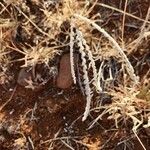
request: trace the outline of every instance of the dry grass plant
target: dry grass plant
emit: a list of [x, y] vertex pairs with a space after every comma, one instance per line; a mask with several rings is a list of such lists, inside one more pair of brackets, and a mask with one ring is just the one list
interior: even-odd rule
[[[6, 7], [1, 1], [0, 4], [1, 8], [0, 15], [6, 11], [11, 16], [8, 19], [0, 18], [0, 68], [4, 74], [9, 62], [9, 52], [15, 51], [22, 54], [23, 57], [13, 61], [23, 61], [24, 63], [23, 67], [34, 67], [35, 65], [40, 63], [48, 65], [48, 62], [54, 59], [56, 55], [61, 54], [59, 49], [66, 46], [69, 46], [72, 77], [76, 85], [76, 80], [74, 61], [74, 45], [77, 44], [78, 48], [78, 52], [81, 56], [84, 89], [86, 98], [86, 102], [85, 111], [82, 120], [84, 122], [92, 111], [97, 111], [102, 112], [91, 123], [89, 129], [93, 128], [100, 119], [107, 114], [109, 114], [108, 119], [114, 120], [116, 128], [119, 128], [120, 121], [126, 124], [127, 120], [132, 120], [133, 125], [132, 129], [138, 138], [136, 133], [140, 127], [149, 128], [150, 126], [150, 101], [145, 101], [147, 100], [137, 98], [140, 89], [137, 86], [139, 80], [135, 73], [134, 69], [125, 52], [129, 53], [138, 50], [139, 45], [142, 45], [144, 39], [149, 37], [150, 23], [149, 19], [150, 13], [150, 7], [148, 10], [147, 15], [144, 20], [127, 12], [126, 12], [128, 0], [126, 0], [126, 4], [123, 10], [101, 3], [97, 1], [92, 1], [90, 6], [88, 1], [64, 0], [60, 8], [56, 1], [56, 11], [50, 11], [46, 5], [39, 9], [43, 12], [44, 18], [40, 21], [44, 24], [41, 28], [34, 22], [36, 17], [31, 15], [28, 16], [25, 12], [27, 9], [23, 10], [22, 6], [20, 7], [22, 0], [18, 1], [5, 1]], [[125, 83], [123, 88], [120, 84], [117, 90], [113, 90], [103, 91], [100, 81], [101, 79], [105, 82], [103, 74], [104, 58], [109, 59], [109, 56], [102, 57], [101, 48], [104, 54], [105, 49], [109, 51], [110, 46], [113, 51], [117, 52], [117, 57], [114, 52], [115, 58], [119, 58], [119, 62], [123, 65], [126, 70], [123, 75], [126, 76], [126, 71], [134, 84], [134, 86]], [[39, 31], [42, 39], [37, 42], [35, 46], [27, 45], [21, 45], [22, 47], [20, 50], [12, 41], [2, 40], [5, 39], [6, 30], [10, 29], [17, 26], [15, 22], [11, 20], [13, 14], [8, 10], [8, 6], [15, 9], [16, 13], [21, 14], [24, 18], [25, 22], [24, 24], [30, 26], [25, 26], [25, 30], [29, 32], [34, 27], [36, 30], [35, 34]], [[103, 28], [96, 23], [96, 19], [93, 19], [90, 14], [96, 5], [116, 11], [123, 14], [122, 31], [122, 47], [120, 41], [119, 41]], [[143, 22], [138, 38], [133, 40], [128, 46], [124, 41], [125, 37], [125, 32], [124, 28], [126, 15]], [[94, 92], [95, 93], [107, 92], [114, 97], [112, 104], [101, 106], [101, 105], [91, 109], [91, 103]], [[70, 40], [67, 44], [59, 41], [56, 37], [61, 31], [61, 25], [68, 20], [70, 25], [69, 32], [65, 33]], [[57, 138], [57, 134], [54, 139], [43, 142], [45, 143], [49, 142], [50, 143], [54, 141], [59, 140], [70, 149], [74, 149], [67, 140], [70, 138], [77, 142], [76, 137], [65, 137]], [[105, 47], [101, 47], [99, 40], [104, 38], [91, 37], [94, 29], [101, 33], [105, 39], [103, 42]], [[55, 41], [55, 46], [48, 47], [41, 44], [52, 39]], [[92, 68], [93, 77], [90, 80], [89, 73], [90, 68]], [[110, 69], [109, 74], [110, 80], [114, 80]], [[34, 149], [34, 144], [29, 136], [29, 141]], [[101, 63], [97, 70], [96, 61]], [[147, 124], [143, 124], [146, 120]], [[89, 60], [89, 65], [86, 64]], [[45, 28], [49, 29], [47, 32]], [[0, 72], [0, 79], [1, 77], [1, 70]], [[6, 66], [3, 66], [4, 62]], [[127, 82], [132, 82], [128, 80]], [[142, 114], [143, 111], [145, 115]]]

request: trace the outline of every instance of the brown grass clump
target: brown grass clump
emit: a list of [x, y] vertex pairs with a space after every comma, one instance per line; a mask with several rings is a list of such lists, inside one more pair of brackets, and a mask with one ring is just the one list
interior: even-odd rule
[[[131, 135], [135, 137], [143, 149], [147, 148], [138, 133], [142, 130], [148, 132], [150, 125], [150, 52], [149, 48], [150, 44], [150, 6], [148, 1], [133, 0], [129, 1], [127, 0], [117, 1], [111, 0], [108, 2], [104, 0], [101, 1], [97, 0], [32, 0], [2, 0], [0, 3], [0, 84], [2, 88], [11, 92], [12, 91], [10, 98], [2, 96], [2, 100], [0, 103], [0, 111], [6, 111], [14, 105], [10, 103], [13, 99], [16, 108], [23, 106], [22, 109], [25, 114], [21, 114], [20, 110], [17, 109], [18, 113], [15, 117], [18, 125], [12, 133], [8, 132], [9, 126], [16, 126], [14, 125], [9, 125], [5, 128], [5, 122], [10, 119], [6, 113], [5, 121], [1, 121], [2, 126], [0, 129], [0, 133], [4, 130], [16, 140], [7, 140], [5, 136], [0, 138], [1, 143], [10, 141], [10, 148], [21, 149], [31, 148], [32, 149], [40, 149], [43, 145], [49, 149], [81, 149], [85, 147], [89, 149], [107, 149], [106, 146], [111, 140], [116, 139], [120, 136], [125, 138]], [[70, 85], [75, 84], [71, 87], [67, 86], [68, 90], [58, 89], [56, 81], [63, 82], [61, 76], [61, 68], [65, 68], [65, 76], [71, 74]], [[52, 108], [45, 104], [47, 109], [43, 109], [42, 103], [49, 103], [45, 100], [50, 92], [51, 99], [60, 99], [60, 102], [49, 102]], [[29, 98], [29, 105], [35, 105], [33, 109], [20, 103], [15, 103], [21, 97], [26, 100]], [[44, 118], [46, 122], [50, 116], [55, 123], [51, 122], [50, 126], [39, 122]], [[61, 60], [68, 52], [66, 63], [71, 63], [61, 67]], [[17, 83], [21, 85], [22, 96], [15, 94], [19, 86]], [[45, 129], [45, 135], [38, 133], [39, 126]], [[37, 110], [42, 117], [40, 121], [35, 116]], [[102, 136], [98, 134], [97, 127], [104, 131]], [[94, 132], [95, 140], [90, 139], [92, 129]], [[106, 132], [113, 132], [110, 138], [106, 137]], [[34, 99], [38, 99], [41, 107], [38, 107]], [[13, 108], [9, 114], [13, 114], [16, 111]], [[86, 136], [79, 136], [81, 131]], [[63, 116], [70, 115], [68, 120]], [[110, 128], [106, 124], [107, 122], [111, 124]], [[30, 123], [32, 129], [28, 130]], [[72, 103], [72, 99], [78, 101]], [[31, 113], [32, 118], [27, 117]], [[26, 89], [33, 89], [30, 92]], [[122, 141], [130, 141], [131, 137], [127, 140]], [[104, 128], [100, 125], [104, 123]], [[36, 135], [31, 133], [36, 131]], [[108, 149], [112, 149], [111, 144]], [[82, 92], [75, 91], [78, 89]], [[130, 131], [129, 135], [126, 130]], [[67, 66], [71, 67], [68, 70]], [[47, 132], [53, 130], [52, 132]]]

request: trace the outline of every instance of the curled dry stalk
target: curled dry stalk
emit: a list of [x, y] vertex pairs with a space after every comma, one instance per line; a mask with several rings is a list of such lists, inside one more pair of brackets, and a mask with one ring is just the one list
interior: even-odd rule
[[113, 45], [121, 57], [123, 62], [125, 63], [126, 69], [128, 73], [130, 76], [130, 77], [134, 82], [134, 84], [137, 84], [138, 82], [138, 77], [135, 75], [133, 67], [129, 61], [127, 57], [119, 45], [114, 39], [114, 38], [110, 36], [107, 32], [93, 21], [85, 17], [78, 14], [74, 14], [75, 18], [79, 19], [89, 24], [90, 25], [91, 25], [104, 35]]
[[[93, 58], [92, 51], [91, 53], [90, 48], [83, 37], [82, 33], [80, 30], [76, 29], [76, 36], [77, 44], [79, 48], [79, 52], [81, 55], [82, 64], [83, 70], [84, 75], [83, 76], [85, 89], [86, 101], [87, 101], [84, 114], [82, 120], [83, 121], [85, 121], [90, 111], [90, 106], [92, 97], [91, 92], [92, 94], [92, 91], [90, 87], [90, 83], [88, 75], [86, 60], [85, 56], [87, 55], [89, 60], [90, 60], [93, 71], [93, 73], [94, 79], [93, 77], [95, 87], [99, 89], [98, 90], [100, 93], [102, 90], [99, 84], [99, 86], [98, 87], [99, 81], [98, 82], [99, 76], [99, 72], [97, 72], [95, 62]], [[85, 17], [78, 14], [74, 14], [74, 16], [75, 18], [83, 21], [93, 26], [94, 27], [106, 37], [112, 44], [114, 46], [121, 57], [124, 63], [125, 63], [126, 69], [131, 78], [134, 82], [136, 85], [138, 82], [138, 80], [135, 74], [134, 75], [134, 70], [132, 66], [127, 57], [116, 41], [102, 28], [96, 24], [96, 23]], [[74, 27], [73, 22], [71, 22], [70, 35], [70, 59], [72, 76], [74, 83], [76, 82], [74, 69], [73, 52], [73, 48], [75, 41], [75, 32], [74, 34], [73, 27]]]
[[[97, 85], [99, 84], [98, 77], [98, 73], [95, 66], [95, 61], [93, 60], [93, 56], [91, 51], [85, 40], [82, 35], [82, 32], [78, 30], [76, 30], [77, 37], [76, 35], [77, 42], [79, 49], [80, 55], [81, 53], [82, 64], [84, 75], [83, 74], [85, 89], [85, 93], [87, 101], [85, 110], [84, 115], [82, 119], [83, 121], [86, 120], [87, 117], [90, 111], [90, 105], [92, 97], [91, 92], [90, 84], [88, 76], [86, 60], [85, 56], [87, 55], [89, 60], [90, 60], [93, 71], [93, 73], [94, 79], [93, 77], [95, 87], [99, 89], [98, 90], [100, 93], [102, 90], [100, 86]], [[134, 82], [134, 85], [138, 83], [138, 79], [134, 72], [134, 70], [132, 66], [127, 57], [119, 45], [114, 39], [114, 38], [109, 35], [104, 29], [99, 26], [93, 21], [85, 17], [78, 14], [74, 14], [75, 20], [73, 21], [77, 21], [77, 19], [81, 20], [91, 25], [104, 35], [112, 44], [113, 48], [114, 46], [116, 50], [121, 57], [124, 64], [125, 64], [126, 68], [127, 71], [130, 77]], [[76, 82], [74, 69], [73, 56], [73, 47], [75, 38], [75, 34], [73, 31], [73, 26], [74, 28], [73, 22], [71, 22], [70, 35], [70, 58], [72, 77], [75, 84]]]

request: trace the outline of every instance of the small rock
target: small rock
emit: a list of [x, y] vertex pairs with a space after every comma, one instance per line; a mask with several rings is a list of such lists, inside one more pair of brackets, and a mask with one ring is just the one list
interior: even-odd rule
[[39, 91], [40, 90], [43, 88], [43, 84], [41, 83], [39, 83], [35, 81], [36, 79], [37, 77], [38, 79], [38, 74], [37, 74], [35, 79], [33, 79], [33, 72], [32, 71], [34, 70], [30, 69], [30, 71], [28, 67], [28, 69], [26, 68], [22, 68], [19, 73], [17, 81], [18, 84], [26, 88], [27, 89], [31, 89], [35, 91]]
[[[73, 81], [71, 71], [70, 58], [70, 54], [64, 54], [61, 59], [60, 62], [59, 70], [58, 75], [56, 81], [56, 85], [58, 88], [65, 89], [69, 88], [73, 83]], [[74, 55], [74, 60], [76, 60], [77, 55]]]
[[19, 73], [17, 81], [18, 84], [22, 86], [26, 86], [29, 84], [25, 81], [27, 80], [30, 80], [32, 77], [31, 69], [29, 72], [27, 68], [22, 68]]

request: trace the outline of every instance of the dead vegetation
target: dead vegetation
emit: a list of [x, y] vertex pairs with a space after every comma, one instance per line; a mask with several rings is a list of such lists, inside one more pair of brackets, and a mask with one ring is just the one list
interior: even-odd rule
[[108, 149], [136, 149], [137, 142], [139, 149], [148, 149], [150, 133], [150, 57], [150, 5], [148, 0], [124, 0], [118, 1], [110, 0], [109, 2], [104, 0], [55, 0], [2, 0], [0, 3], [0, 86], [1, 84], [0, 103], [0, 149], [45, 149], [65, 149], [87, 149], [91, 150]]

